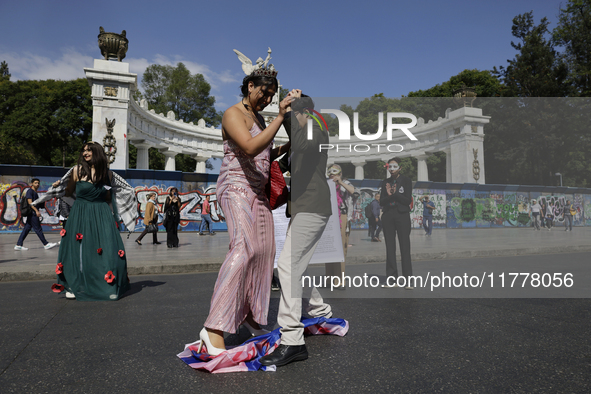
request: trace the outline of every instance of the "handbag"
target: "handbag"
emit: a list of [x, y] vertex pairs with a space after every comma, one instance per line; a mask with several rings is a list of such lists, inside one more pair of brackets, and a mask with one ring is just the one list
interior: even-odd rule
[[148, 233], [157, 233], [158, 231], [158, 225], [155, 223], [150, 223], [146, 228]]
[[271, 209], [274, 210], [278, 208], [287, 203], [288, 199], [288, 189], [286, 184], [278, 162], [277, 161], [273, 161], [270, 166], [270, 170], [268, 182], [265, 189], [267, 198], [268, 198]]

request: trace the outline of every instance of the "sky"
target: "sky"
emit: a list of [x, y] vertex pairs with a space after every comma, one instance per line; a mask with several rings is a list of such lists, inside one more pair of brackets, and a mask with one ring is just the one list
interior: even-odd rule
[[130, 46], [124, 61], [130, 63], [130, 71], [138, 74], [138, 84], [142, 91], [141, 77], [146, 67], [152, 64], [176, 64], [182, 61], [192, 73], [201, 73], [212, 86], [211, 93], [216, 99], [216, 109], [223, 111], [239, 101], [239, 87], [244, 75], [233, 49], [237, 49], [253, 60], [266, 57], [268, 46], [272, 49], [272, 60], [282, 86], [289, 89], [298, 88], [313, 97], [368, 97], [381, 92], [387, 97], [397, 97], [442, 83], [465, 69], [489, 70], [507, 63], [517, 52], [510, 46], [512, 20], [516, 15], [533, 10], [536, 23], [544, 16], [550, 21], [550, 29], [555, 28], [561, 2], [557, 0], [511, 0], [482, 1], [466, 0], [366, 1], [362, 2], [342, 1], [167, 1], [77, 1], [0, 0], [0, 61], [7, 61], [12, 80], [31, 79], [71, 79], [84, 77], [84, 67], [93, 67], [93, 59], [101, 58], [97, 40], [100, 25], [108, 32], [127, 31]]

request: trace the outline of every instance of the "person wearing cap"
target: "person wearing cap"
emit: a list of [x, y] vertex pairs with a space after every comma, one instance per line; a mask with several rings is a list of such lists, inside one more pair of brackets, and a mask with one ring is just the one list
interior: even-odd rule
[[[400, 246], [401, 258], [402, 274], [406, 279], [404, 283], [406, 289], [413, 289], [412, 283], [409, 283], [409, 278], [412, 274], [412, 268], [410, 252], [410, 233], [411, 229], [410, 206], [412, 202], [412, 183], [411, 179], [401, 174], [400, 162], [400, 158], [396, 157], [389, 160], [388, 165], [388, 171], [391, 176], [387, 178], [382, 182], [380, 203], [383, 209], [382, 222], [383, 229], [386, 246], [386, 272], [388, 277], [393, 277], [398, 281], [398, 271], [396, 257], [396, 235]], [[391, 280], [383, 287], [397, 287], [397, 284]]]

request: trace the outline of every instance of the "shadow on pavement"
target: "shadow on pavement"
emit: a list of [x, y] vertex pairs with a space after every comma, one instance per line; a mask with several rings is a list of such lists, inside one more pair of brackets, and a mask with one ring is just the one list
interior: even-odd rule
[[125, 298], [138, 293], [144, 289], [143, 288], [160, 286], [166, 284], [166, 282], [157, 282], [149, 280], [144, 280], [146, 281], [134, 282], [130, 283], [130, 290], [125, 293], [121, 298]]

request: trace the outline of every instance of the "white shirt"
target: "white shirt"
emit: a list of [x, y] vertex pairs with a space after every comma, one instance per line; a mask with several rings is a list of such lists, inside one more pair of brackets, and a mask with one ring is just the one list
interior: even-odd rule
[[532, 205], [531, 208], [531, 212], [534, 213], [540, 213], [541, 207], [536, 201], [536, 204]]

